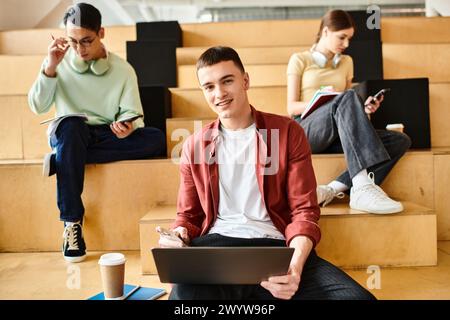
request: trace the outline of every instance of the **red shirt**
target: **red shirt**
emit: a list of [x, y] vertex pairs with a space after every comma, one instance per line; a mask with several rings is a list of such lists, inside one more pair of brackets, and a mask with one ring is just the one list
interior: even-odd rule
[[[285, 235], [287, 246], [295, 236], [301, 235], [306, 236], [312, 240], [314, 246], [318, 244], [321, 235], [318, 223], [320, 215], [320, 209], [317, 203], [316, 186], [316, 181], [312, 165], [310, 148], [304, 132], [300, 125], [293, 120], [286, 117], [258, 111], [251, 107], [257, 131], [256, 160], [256, 174], [260, 191], [269, 215], [276, 228]], [[217, 217], [219, 204], [219, 177], [217, 159], [215, 150], [219, 131], [220, 120], [218, 119], [187, 139], [183, 146], [180, 164], [180, 173], [181, 177], [177, 205], [177, 217], [172, 227], [182, 226], [187, 228], [190, 239], [206, 234]]]

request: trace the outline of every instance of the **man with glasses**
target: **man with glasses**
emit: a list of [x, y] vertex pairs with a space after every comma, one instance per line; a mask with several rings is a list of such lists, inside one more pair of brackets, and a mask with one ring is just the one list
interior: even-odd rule
[[[83, 3], [79, 3], [69, 7], [64, 16], [66, 37], [54, 39], [48, 48], [48, 53], [40, 72], [28, 95], [29, 104], [32, 111], [38, 114], [48, 112], [54, 103], [57, 117], [49, 126], [49, 137], [53, 152], [45, 156], [43, 170], [45, 176], [57, 175], [57, 201], [61, 219], [65, 225], [63, 237], [63, 254], [66, 261], [77, 262], [83, 261], [87, 253], [82, 231], [84, 208], [81, 197], [83, 188], [85, 163], [104, 163], [113, 161], [139, 159], [162, 156], [165, 149], [165, 136], [159, 129], [145, 127], [142, 119], [143, 113], [135, 72], [128, 63], [116, 55], [107, 51], [101, 41], [105, 35], [105, 30], [101, 26], [101, 14], [94, 6]], [[85, 114], [87, 118], [75, 115]]]

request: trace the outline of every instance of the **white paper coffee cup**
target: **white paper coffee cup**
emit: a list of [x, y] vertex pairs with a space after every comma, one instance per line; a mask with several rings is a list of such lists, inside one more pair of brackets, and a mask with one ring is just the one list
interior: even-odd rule
[[401, 123], [397, 123], [395, 124], [388, 124], [386, 127], [387, 130], [402, 132], [403, 132], [404, 128], [404, 125]]
[[120, 253], [109, 253], [101, 256], [98, 262], [100, 266], [103, 288], [104, 292], [105, 300], [120, 300], [124, 299], [124, 295], [123, 288], [124, 284], [125, 264], [126, 260], [124, 255]]

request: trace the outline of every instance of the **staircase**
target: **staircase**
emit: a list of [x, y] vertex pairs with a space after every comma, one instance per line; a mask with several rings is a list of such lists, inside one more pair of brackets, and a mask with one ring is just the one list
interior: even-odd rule
[[[215, 115], [208, 107], [198, 86], [194, 66], [197, 57], [207, 47], [220, 44], [234, 46], [241, 55], [250, 77], [251, 88], [249, 92], [250, 103], [260, 110], [286, 115], [286, 65], [291, 53], [308, 47], [318, 26], [317, 20], [294, 20], [290, 21], [253, 21], [182, 25], [184, 47], [177, 50], [178, 88], [171, 88], [173, 118], [167, 119], [168, 159], [129, 161], [87, 166], [83, 198], [86, 209], [85, 234], [88, 250], [141, 250], [142, 272], [152, 274], [155, 270], [149, 249], [157, 244], [158, 237], [154, 230], [156, 225], [169, 226], [176, 214], [176, 201], [179, 181], [178, 164], [170, 158], [178, 156], [183, 137], [214, 119]], [[405, 203], [405, 212], [392, 215], [370, 215], [349, 210], [347, 198], [323, 209], [321, 219], [322, 239], [317, 249], [321, 256], [342, 267], [391, 266], [431, 266], [437, 263], [437, 240], [450, 240], [450, 205], [447, 200], [450, 171], [450, 106], [450, 18], [383, 18], [382, 24], [383, 58], [385, 78], [426, 77], [430, 78], [430, 114], [432, 150], [411, 150], [401, 159], [382, 186], [390, 196]], [[50, 32], [57, 37], [63, 30], [0, 31], [0, 111], [4, 116], [0, 118], [0, 252], [35, 252], [60, 250], [62, 229], [56, 204], [56, 179], [41, 177], [42, 157], [49, 149], [45, 133], [47, 127], [39, 125], [40, 121], [50, 118], [52, 114], [36, 116], [27, 107], [27, 93], [38, 72], [46, 52]], [[313, 155], [313, 163], [318, 183], [326, 183], [346, 168], [343, 155]], [[106, 30], [106, 47], [124, 57], [126, 40], [135, 40], [135, 27], [113, 27]]]

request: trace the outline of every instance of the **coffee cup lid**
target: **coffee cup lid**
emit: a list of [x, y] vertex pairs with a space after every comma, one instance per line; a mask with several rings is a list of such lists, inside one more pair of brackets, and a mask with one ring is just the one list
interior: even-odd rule
[[404, 125], [401, 123], [398, 123], [394, 124], [388, 124], [386, 127], [386, 129], [395, 129], [404, 128]]
[[120, 253], [109, 253], [101, 256], [98, 263], [101, 265], [108, 266], [114, 266], [123, 264], [126, 260], [124, 255]]

